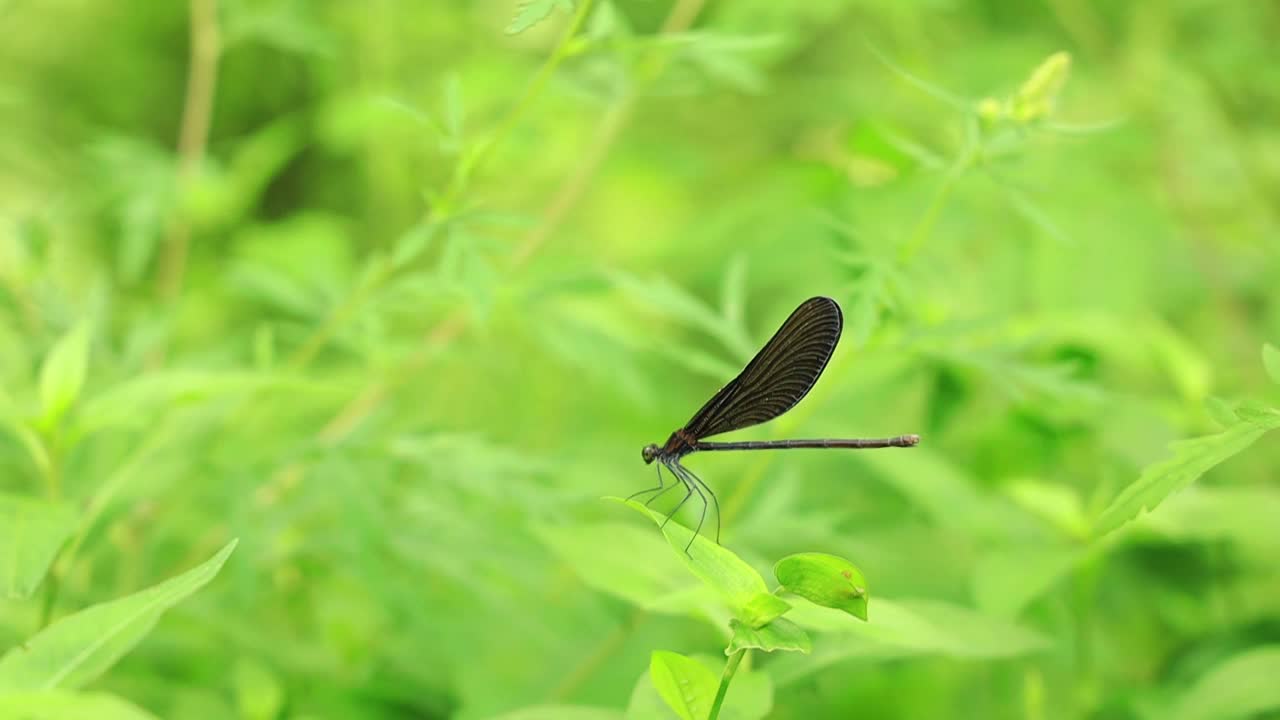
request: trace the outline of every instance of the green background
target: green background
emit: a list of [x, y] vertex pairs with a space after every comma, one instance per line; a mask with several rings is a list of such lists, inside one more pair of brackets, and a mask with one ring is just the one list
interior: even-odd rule
[[[656, 649], [724, 661], [725, 616], [646, 519], [602, 499], [654, 484], [639, 448], [663, 440], [743, 365], [798, 303], [820, 293], [840, 301], [845, 336], [818, 387], [787, 417], [733, 438], [923, 436], [916, 450], [707, 454], [686, 461], [719, 495], [724, 543], [765, 575], [782, 555], [816, 550], [852, 559], [872, 593], [865, 632], [814, 632], [814, 653], [752, 653], [736, 681], [734, 718], [1272, 718], [1280, 707], [1280, 496], [1274, 426], [1280, 359], [1268, 371], [1261, 348], [1280, 339], [1280, 66], [1275, 61], [1280, 8], [1261, 2], [637, 0], [552, 2], [405, 0], [122, 2], [0, 2], [0, 493], [57, 509], [46, 528], [0, 512], [0, 555], [59, 551], [40, 587], [0, 596], [0, 653], [92, 604], [126, 597], [202, 563], [234, 537], [240, 542], [215, 580], [167, 613], [133, 649], [68, 687], [71, 714], [57, 715], [49, 698], [9, 698], [15, 717], [113, 717], [83, 709], [110, 693], [161, 718], [487, 718], [542, 705], [512, 718], [672, 718], [643, 676]], [[920, 620], [896, 631], [877, 599]], [[1208, 437], [1175, 455], [1170, 441]]]

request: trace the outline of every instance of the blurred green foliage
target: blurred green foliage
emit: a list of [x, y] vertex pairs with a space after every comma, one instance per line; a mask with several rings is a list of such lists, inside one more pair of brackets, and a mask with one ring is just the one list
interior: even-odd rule
[[881, 0], [203, 1], [158, 3], [0, 2], [0, 718], [672, 718], [673, 687], [712, 687], [724, 665], [732, 613], [643, 517], [602, 499], [653, 484], [639, 448], [662, 440], [738, 369], [801, 299], [826, 293], [845, 307], [845, 336], [821, 382], [794, 412], [741, 437], [922, 435], [912, 451], [745, 453], [688, 460], [720, 497], [726, 546], [764, 577], [780, 557], [818, 551], [854, 560], [870, 591], [866, 622], [800, 602], [785, 615], [812, 635], [811, 653], [745, 653], [721, 718], [1245, 718], [1280, 713], [1280, 485], [1276, 478], [1280, 391], [1280, 330], [1280, 80], [1275, 3]]

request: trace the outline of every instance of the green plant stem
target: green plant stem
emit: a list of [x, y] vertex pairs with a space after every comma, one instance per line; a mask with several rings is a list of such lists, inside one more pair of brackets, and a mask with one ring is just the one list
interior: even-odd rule
[[716, 695], [709, 713], [708, 720], [717, 720], [721, 708], [731, 682], [747, 650], [745, 648], [739, 650], [730, 657], [726, 664]]
[[60, 502], [62, 493], [61, 462], [59, 457], [56, 438], [49, 438], [44, 444], [46, 461], [42, 468], [42, 476], [45, 482], [48, 497], [53, 502]]
[[59, 592], [60, 586], [60, 576], [56, 573], [50, 573], [43, 584], [43, 595], [40, 614], [37, 625], [37, 631], [42, 630], [48, 626], [52, 619], [53, 612]]
[[549, 56], [537, 72], [512, 110], [504, 119], [489, 139], [472, 155], [463, 157], [455, 169], [451, 183], [446, 193], [446, 207], [450, 207], [452, 203], [465, 187], [472, 172], [483, 164], [496, 146], [512, 131], [540, 93], [556, 69], [568, 54], [571, 41], [581, 28], [590, 12], [593, 0], [579, 0], [572, 19]]
[[217, 0], [190, 0], [190, 56], [185, 97], [178, 144], [178, 165], [179, 207], [174, 210], [164, 241], [157, 286], [160, 297], [165, 300], [175, 297], [181, 289], [189, 248], [190, 226], [181, 206], [181, 195], [197, 177], [206, 153], [213, 109], [221, 42], [217, 19]]
[[[50, 449], [46, 444], [47, 462], [44, 466], [42, 475], [45, 479], [49, 498], [53, 502], [58, 502], [61, 498], [61, 464], [57, 454], [56, 446]], [[47, 626], [51, 620], [59, 591], [59, 577], [57, 573], [50, 572], [44, 585], [41, 609], [37, 629], [41, 630]]]
[[1073, 579], [1073, 607], [1075, 619], [1075, 667], [1076, 686], [1073, 701], [1079, 715], [1089, 715], [1097, 709], [1099, 702], [1099, 684], [1095, 654], [1093, 611], [1096, 600], [1097, 579], [1104, 559], [1100, 554], [1088, 560], [1077, 570]]
[[[957, 179], [972, 165], [978, 156], [981, 145], [980, 140], [975, 140], [971, 131], [961, 151], [943, 179], [942, 184], [936, 189], [924, 214], [900, 249], [899, 260], [904, 264], [911, 261], [931, 235], [941, 210], [949, 197]], [[973, 123], [974, 119], [970, 117], [966, 122]]]

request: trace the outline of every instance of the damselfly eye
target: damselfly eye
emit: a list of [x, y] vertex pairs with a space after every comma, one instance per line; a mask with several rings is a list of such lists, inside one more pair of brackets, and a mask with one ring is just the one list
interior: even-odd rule
[[642, 449], [642, 458], [646, 464], [650, 464], [658, 456], [658, 447], [654, 444], [649, 444]]

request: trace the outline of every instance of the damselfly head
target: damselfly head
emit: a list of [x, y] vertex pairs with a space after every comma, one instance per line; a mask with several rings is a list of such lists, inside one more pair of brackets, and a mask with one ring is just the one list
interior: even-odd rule
[[656, 444], [648, 444], [642, 450], [642, 458], [646, 464], [651, 464], [658, 455], [660, 450]]

